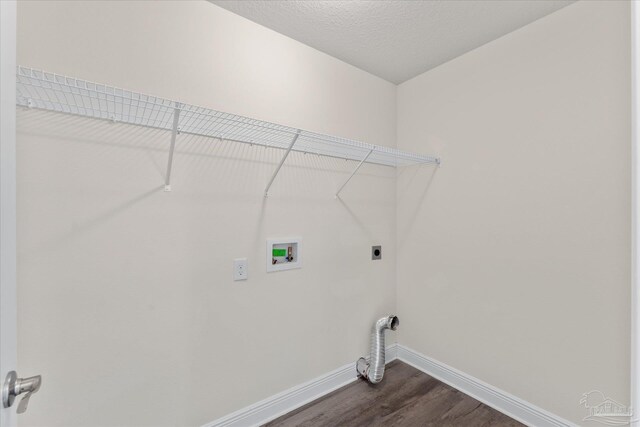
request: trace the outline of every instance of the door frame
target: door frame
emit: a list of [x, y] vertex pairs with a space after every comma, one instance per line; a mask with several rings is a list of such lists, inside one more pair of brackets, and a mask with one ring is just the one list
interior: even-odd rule
[[640, 88], [640, 5], [637, 0], [632, 0], [631, 5], [631, 50], [632, 116], [632, 193], [631, 197], [632, 205], [632, 237], [631, 242], [632, 250], [631, 317], [631, 376], [630, 405], [633, 412], [631, 426], [640, 426], [640, 300], [640, 221], [638, 217], [640, 213]]
[[[17, 365], [17, 298], [16, 275], [16, 109], [16, 15], [17, 4], [15, 0], [5, 1], [0, 0], [0, 91], [1, 95], [0, 100], [0, 384], [3, 384], [8, 371], [15, 370]], [[0, 427], [12, 427], [17, 424], [15, 407], [5, 409], [0, 404]]]

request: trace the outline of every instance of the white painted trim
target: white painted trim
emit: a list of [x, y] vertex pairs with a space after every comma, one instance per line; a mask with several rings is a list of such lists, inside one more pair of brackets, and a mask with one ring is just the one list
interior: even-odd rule
[[538, 427], [577, 427], [577, 425], [497, 388], [469, 375], [419, 353], [404, 346], [397, 345], [397, 358], [402, 361], [443, 382], [460, 391], [526, 425]]
[[634, 415], [631, 425], [636, 426], [640, 425], [638, 414], [640, 410], [640, 303], [640, 295], [640, 226], [638, 216], [640, 212], [640, 141], [639, 137], [640, 113], [640, 71], [638, 59], [640, 52], [640, 5], [635, 1], [631, 1], [631, 30], [632, 38], [631, 42], [632, 92], [631, 96], [632, 100], [632, 193], [631, 197], [632, 205], [632, 248], [631, 319], [631, 378], [630, 405]]
[[[16, 369], [17, 361], [17, 310], [16, 265], [16, 101], [16, 21], [17, 5], [15, 1], [0, 1], [0, 172], [0, 383], [4, 381], [7, 372]], [[15, 406], [3, 409], [0, 404], [0, 427], [11, 427], [17, 424]]]
[[[402, 345], [392, 344], [386, 348], [387, 363], [397, 359], [408, 364], [483, 403], [528, 426], [543, 427], [577, 427], [577, 425], [534, 405], [445, 364], [423, 355]], [[262, 425], [298, 408], [356, 380], [355, 361], [329, 373], [253, 404], [205, 425], [202, 427], [254, 427]]]
[[[262, 425], [325, 395], [356, 380], [356, 360], [335, 370], [305, 383], [294, 387], [239, 410], [203, 426], [204, 427], [252, 427]], [[396, 343], [386, 348], [386, 363], [390, 362], [396, 358]]]

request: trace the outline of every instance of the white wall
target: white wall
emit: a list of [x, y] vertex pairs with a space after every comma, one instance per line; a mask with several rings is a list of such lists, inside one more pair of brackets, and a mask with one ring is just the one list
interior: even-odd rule
[[434, 175], [431, 169], [402, 171], [398, 180], [398, 312], [403, 321], [399, 342], [579, 424], [586, 413], [578, 404], [582, 394], [595, 389], [622, 403], [629, 403], [630, 301], [630, 19], [628, 2], [588, 2], [579, 2], [398, 86], [398, 148], [436, 153], [445, 160]]
[[[397, 137], [401, 149], [443, 156], [443, 167], [408, 168], [397, 176], [387, 168], [366, 166], [345, 190], [342, 202], [332, 195], [354, 165], [350, 162], [292, 154], [266, 201], [261, 194], [281, 152], [180, 136], [170, 194], [162, 191], [169, 134], [34, 111], [18, 112], [18, 203], [19, 371], [44, 374], [44, 385], [20, 425], [198, 425], [350, 362], [367, 351], [369, 326], [376, 317], [396, 309], [396, 276], [401, 343], [580, 424], [584, 414], [578, 404], [581, 394], [596, 388], [624, 404], [629, 400], [630, 181], [629, 10], [627, 2], [579, 2], [399, 86], [395, 86], [205, 2], [24, 2], [18, 8], [18, 63], [316, 131], [393, 146]], [[303, 270], [265, 274], [264, 240], [280, 235], [302, 235], [306, 247]], [[232, 258], [249, 256], [250, 280], [242, 284], [231, 281]], [[369, 261], [369, 245], [384, 245], [383, 262]]]
[[[366, 165], [343, 192], [343, 202], [332, 197], [355, 163], [346, 161], [292, 154], [265, 201], [261, 194], [282, 152], [179, 136], [173, 170], [171, 194], [161, 191], [170, 135], [165, 133], [35, 111], [18, 112], [18, 200], [19, 372], [43, 374], [43, 386], [20, 421], [22, 426], [153, 425], [199, 425], [348, 363], [368, 351], [368, 331], [373, 319], [395, 310], [395, 171]], [[394, 146], [396, 89], [393, 85], [205, 2], [20, 2], [18, 10], [18, 63], [240, 114], [383, 145]], [[265, 274], [265, 239], [296, 234], [304, 238], [304, 269]], [[249, 281], [232, 282], [232, 258], [249, 257]], [[370, 262], [370, 245], [382, 243], [386, 256], [379, 262]]]

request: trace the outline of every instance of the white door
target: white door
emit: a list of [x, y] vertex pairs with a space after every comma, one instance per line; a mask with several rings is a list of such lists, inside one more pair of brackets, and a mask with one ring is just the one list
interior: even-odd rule
[[[0, 384], [3, 384], [8, 372], [16, 370], [17, 327], [16, 310], [17, 306], [16, 295], [16, 160], [15, 154], [16, 128], [15, 86], [16, 72], [16, 1], [0, 1]], [[16, 404], [9, 409], [0, 404], [0, 427], [16, 426]]]

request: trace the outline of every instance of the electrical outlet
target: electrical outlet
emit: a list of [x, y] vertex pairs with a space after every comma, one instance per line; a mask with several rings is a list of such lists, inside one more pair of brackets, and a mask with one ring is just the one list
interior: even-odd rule
[[380, 260], [382, 257], [382, 253], [381, 246], [372, 246], [372, 260]]
[[248, 280], [248, 263], [247, 258], [239, 258], [234, 260], [234, 281]]

